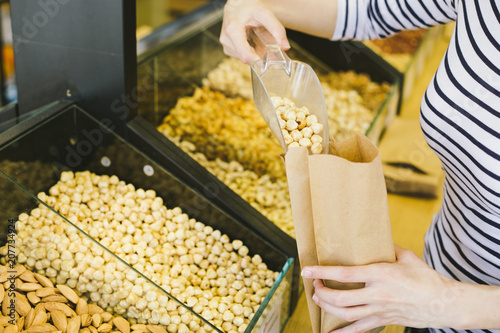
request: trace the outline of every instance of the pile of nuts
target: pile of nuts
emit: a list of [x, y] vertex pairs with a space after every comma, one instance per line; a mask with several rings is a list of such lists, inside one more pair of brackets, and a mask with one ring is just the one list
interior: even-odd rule
[[272, 138], [274, 137], [267, 124], [261, 115], [256, 108], [254, 102], [250, 98], [250, 100], [239, 97], [231, 97], [229, 98], [222, 93], [218, 91], [212, 91], [207, 88], [203, 88], [204, 92], [209, 96], [223, 105], [227, 107], [227, 109], [234, 113], [241, 118], [251, 124], [251, 126], [256, 127], [260, 131], [262, 131]]
[[357, 92], [353, 90], [348, 91], [344, 90], [338, 90], [332, 89], [329, 85], [323, 84], [323, 89], [325, 97], [325, 103], [328, 110], [333, 110], [336, 112], [329, 112], [328, 115], [329, 133], [338, 141], [342, 141], [351, 137], [353, 133], [366, 133], [373, 119], [373, 113], [361, 104], [361, 98]]
[[[330, 100], [338, 98], [343, 95], [342, 100], [338, 103], [327, 103], [327, 111], [329, 119], [336, 119], [340, 113], [345, 120], [340, 122], [329, 122], [329, 134], [333, 136], [335, 140], [340, 141], [348, 138], [362, 129], [368, 129], [371, 122], [390, 91], [392, 86], [387, 83], [377, 83], [371, 80], [367, 74], [357, 73], [353, 71], [348, 71], [344, 72], [331, 72], [325, 75], [317, 75], [322, 85], [324, 94], [326, 100]], [[224, 71], [217, 67], [211, 71], [208, 75], [212, 79], [203, 81], [205, 87], [222, 92], [228, 96], [225, 101], [220, 98], [218, 99], [232, 111], [234, 107], [230, 102], [232, 96], [238, 96], [249, 99], [252, 97], [246, 97], [245, 91], [251, 87], [251, 77], [246, 76], [241, 78], [245, 80], [245, 84], [232, 85], [223, 83], [227, 76], [224, 72], [230, 67], [233, 73], [249, 72], [248, 66], [242, 63], [238, 60], [232, 60], [224, 60]], [[260, 115], [256, 108], [254, 114]], [[337, 133], [342, 133], [341, 137], [337, 137]], [[347, 105], [348, 110], [344, 110]], [[362, 113], [362, 117], [358, 116]]]
[[[78, 295], [85, 296], [109, 313], [125, 316], [131, 324], [162, 325], [170, 332], [204, 332], [212, 330], [185, 307], [169, 297], [146, 279], [150, 280], [217, 327], [226, 332], [244, 332], [247, 326], [280, 273], [269, 270], [259, 255], [249, 256], [249, 249], [239, 240], [230, 240], [228, 236], [188, 216], [179, 208], [167, 209], [153, 190], [137, 189], [114, 176], [100, 176], [86, 171], [82, 172], [62, 172], [60, 181], [50, 189], [48, 194], [41, 192], [37, 197], [67, 218], [75, 227], [69, 225], [43, 204], [32, 210], [30, 214], [22, 213], [16, 223], [18, 262], [41, 275], [48, 277], [52, 283], [65, 285], [76, 290]], [[127, 265], [141, 271], [147, 279], [139, 275]], [[0, 254], [6, 255], [6, 247], [2, 247]], [[94, 240], [80, 232], [77, 228], [91, 236]], [[127, 266], [114, 256], [122, 258]]]
[[[353, 71], [346, 71], [344, 72], [330, 72], [327, 74], [318, 76], [323, 88], [329, 85], [331, 91], [337, 91], [342, 90], [348, 93], [354, 92], [361, 97], [358, 99], [349, 101], [353, 108], [363, 107], [371, 111], [372, 119], [386, 99], [392, 88], [388, 82], [378, 83], [372, 80], [368, 74], [362, 73], [357, 73]], [[334, 110], [327, 107], [328, 113], [335, 114], [343, 110]], [[342, 130], [349, 131], [353, 134], [355, 133], [349, 128], [344, 128]], [[357, 121], [356, 116], [352, 115], [352, 120]], [[326, 98], [328, 98], [328, 92], [324, 92]]]
[[252, 170], [260, 176], [268, 175], [273, 179], [279, 179], [285, 177], [285, 169], [280, 157], [282, 150], [278, 142], [269, 139], [270, 129], [265, 132], [259, 130], [249, 122], [235, 114], [218, 101], [213, 99], [204, 89], [197, 88], [192, 96], [180, 98], [176, 105], [164, 119], [158, 130], [165, 135], [171, 137], [179, 136], [183, 140], [191, 142], [196, 146], [197, 151], [201, 152], [210, 160], [220, 159], [228, 163], [234, 160], [238, 161], [246, 169]]
[[197, 151], [195, 145], [188, 141], [183, 141], [178, 137], [170, 137], [168, 138], [182, 149], [201, 165], [225, 184], [281, 229], [295, 239], [295, 233], [293, 224], [288, 185], [286, 179], [280, 179], [272, 180], [269, 175], [260, 176], [251, 170], [245, 169], [241, 164], [234, 160], [228, 163], [219, 159], [210, 160], [202, 153]]
[[248, 84], [251, 80], [251, 71], [249, 66], [244, 64], [238, 59], [228, 57], [223, 59], [216, 68], [215, 68], [208, 73], [207, 77], [202, 80], [202, 85], [205, 87], [210, 87], [222, 92], [229, 97], [241, 97], [250, 101], [253, 97], [252, 86]]
[[[131, 333], [166, 333], [165, 329], [157, 325], [130, 324], [127, 320], [120, 316], [114, 316], [97, 305], [89, 303], [83, 298], [79, 297], [75, 291], [63, 284], [54, 285], [49, 279], [42, 275], [32, 272], [22, 265], [17, 265], [13, 267], [4, 263], [0, 268], [0, 303], [2, 311], [0, 318], [0, 331], [5, 332], [24, 332], [43, 333], [47, 332], [86, 333], [107, 333], [112, 332]], [[2, 261], [5, 261], [5, 257], [1, 257]]]
[[318, 120], [315, 115], [311, 115], [307, 107], [297, 107], [293, 101], [285, 97], [273, 96], [271, 99], [277, 115], [284, 139], [288, 149], [301, 146], [309, 149], [312, 154], [320, 154], [323, 150], [322, 139], [323, 126]]

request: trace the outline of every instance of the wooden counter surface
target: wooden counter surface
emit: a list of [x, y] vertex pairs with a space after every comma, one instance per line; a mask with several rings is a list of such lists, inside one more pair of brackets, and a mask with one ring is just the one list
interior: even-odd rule
[[[424, 244], [424, 236], [434, 214], [439, 210], [441, 203], [441, 195], [436, 199], [420, 199], [388, 194], [388, 199], [394, 242], [403, 247], [412, 250], [420, 256], [422, 255]], [[410, 97], [403, 103], [400, 117], [411, 118], [418, 118], [419, 114], [420, 102], [427, 86], [439, 64], [448, 44], [450, 27], [447, 26], [442, 38], [434, 49], [432, 55], [426, 63], [424, 72], [418, 80]], [[311, 327], [308, 310], [304, 293], [303, 293], [293, 314], [283, 332], [286, 333], [305, 333], [312, 332]], [[400, 326], [388, 326], [381, 333], [402, 333], [405, 328]]]

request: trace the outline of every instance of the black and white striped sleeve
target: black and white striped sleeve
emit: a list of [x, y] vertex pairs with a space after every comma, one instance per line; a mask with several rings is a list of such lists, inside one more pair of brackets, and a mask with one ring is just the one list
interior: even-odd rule
[[455, 20], [457, 15], [455, 8], [455, 2], [463, 0], [338, 0], [337, 17], [335, 32], [331, 40], [345, 40], [352, 39], [361, 40], [382, 38], [398, 32], [404, 30], [424, 28], [447, 23]]

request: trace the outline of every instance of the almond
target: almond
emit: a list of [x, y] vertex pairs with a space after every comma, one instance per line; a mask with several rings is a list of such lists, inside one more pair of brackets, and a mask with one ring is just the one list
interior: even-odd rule
[[22, 265], [17, 265], [14, 267], [14, 271], [16, 271], [16, 274], [15, 272], [14, 277], [18, 277], [26, 271], [26, 268]]
[[116, 327], [117, 329], [123, 333], [130, 333], [130, 323], [125, 319], [121, 317], [117, 317], [113, 319], [113, 323]]
[[17, 332], [17, 327], [15, 325], [9, 324], [9, 325], [5, 327], [4, 332], [5, 333], [17, 333], [18, 331]]
[[24, 327], [26, 329], [30, 327], [31, 326], [34, 319], [35, 314], [35, 310], [33, 307], [28, 313], [25, 318]]
[[75, 291], [73, 291], [70, 287], [63, 285], [57, 285], [57, 288], [61, 293], [63, 295], [71, 302], [75, 304], [78, 302], [79, 298]]
[[100, 314], [93, 314], [92, 317], [92, 323], [94, 327], [99, 327], [102, 323], [102, 318]]
[[82, 298], [80, 298], [76, 304], [76, 312], [78, 315], [82, 315], [83, 314], [88, 313], [88, 310], [89, 311], [87, 302]]
[[167, 333], [167, 331], [161, 327], [156, 325], [147, 325], [147, 329], [152, 333]]
[[46, 323], [48, 318], [45, 308], [43, 304], [39, 304], [35, 307], [34, 312], [34, 318], [32, 322], [31, 323], [30, 327], [33, 326], [37, 326]]
[[62, 312], [58, 310], [55, 310], [51, 312], [51, 318], [53, 323], [56, 327], [57, 329], [62, 331], [65, 332], [67, 328], [68, 322], [66, 315]]
[[93, 327], [94, 326], [89, 326], [88, 329], [89, 329], [91, 333], [98, 333], [97, 328]]
[[82, 314], [81, 317], [81, 326], [84, 327], [89, 326], [92, 322], [92, 316], [88, 314]]
[[88, 312], [90, 315], [103, 313], [105, 311], [102, 308], [95, 304], [88, 304]]
[[44, 288], [38, 283], [34, 283], [24, 282], [26, 283], [22, 283], [17, 289], [17, 290], [27, 292], [35, 291]]
[[[9, 290], [10, 291], [6, 292], [4, 298], [2, 302], [2, 311], [3, 315], [9, 317], [10, 315], [10, 310], [9, 305], [10, 307], [12, 303], [16, 303], [18, 297], [24, 297], [18, 292], [13, 292]], [[15, 318], [10, 318], [16, 320], [17, 320], [18, 316], [17, 310], [14, 314]], [[10, 293], [11, 297], [8, 297]]]
[[16, 322], [17, 331], [20, 332], [22, 331], [24, 325], [25, 319], [24, 317], [20, 317]]
[[45, 303], [41, 303], [39, 304], [44, 304], [46, 309], [51, 312], [55, 310], [58, 310], [64, 313], [67, 317], [71, 317], [76, 316], [76, 313], [67, 305], [63, 303], [55, 302], [49, 302]]
[[105, 323], [103, 324], [96, 330], [100, 333], [107, 333], [111, 332], [113, 325], [109, 323]]
[[2, 314], [5, 316], [9, 316], [10, 311], [9, 307], [10, 301], [11, 298], [8, 296], [8, 292], [7, 294], [6, 292], [2, 302]]
[[25, 271], [18, 277], [22, 280], [26, 282], [35, 283], [39, 283], [32, 272], [28, 270]]
[[9, 316], [1, 316], [0, 319], [0, 326], [6, 326], [9, 322], [11, 320]]
[[3, 273], [1, 273], [0, 276], [0, 283], [2, 283], [2, 284], [7, 281], [8, 277], [9, 277], [9, 273], [5, 272]]
[[43, 297], [41, 300], [41, 302], [45, 303], [48, 302], [54, 302], [67, 303], [67, 298], [62, 295], [48, 295], [50, 296]]
[[71, 318], [68, 323], [66, 332], [69, 333], [77, 333], [79, 332], [81, 323], [80, 318], [79, 316], [74, 316], [76, 317]]
[[89, 333], [91, 332], [89, 328], [87, 327], [80, 329], [79, 333]]
[[19, 315], [23, 317], [26, 316], [31, 309], [31, 306], [29, 302], [26, 297], [27, 296], [22, 295], [18, 295], [17, 299], [15, 304], [16, 310], [19, 314]]
[[36, 296], [40, 297], [41, 298], [52, 295], [55, 295], [59, 293], [59, 291], [57, 288], [51, 287], [46, 287], [36, 290]]
[[0, 300], [3, 300], [5, 295], [5, 287], [4, 289], [3, 285], [0, 284]]
[[144, 324], [135, 324], [131, 326], [131, 330], [134, 331], [138, 330], [143, 331], [148, 331], [147, 328], [148, 327]]
[[45, 287], [54, 287], [53, 283], [46, 277], [37, 273], [34, 273], [35, 278], [36, 278], [41, 285]]
[[[5, 290], [10, 290], [15, 289], [17, 290], [19, 286], [23, 283], [22, 281], [14, 277], [14, 284], [12, 284], [12, 280], [8, 280], [2, 284]], [[14, 275], [10, 274], [8, 278], [10, 279], [13, 278]]]
[[38, 296], [37, 297], [35, 292], [29, 292], [28, 294], [27, 292], [27, 297], [31, 304], [34, 305], [38, 304], [40, 302], [40, 298]]
[[27, 330], [28, 333], [44, 333], [53, 332], [57, 331], [57, 328], [52, 325], [48, 323], [45, 323], [40, 325], [34, 326], [32, 326], [28, 329]]
[[101, 317], [104, 322], [108, 322], [113, 319], [113, 316], [108, 312], [104, 312], [100, 313]]

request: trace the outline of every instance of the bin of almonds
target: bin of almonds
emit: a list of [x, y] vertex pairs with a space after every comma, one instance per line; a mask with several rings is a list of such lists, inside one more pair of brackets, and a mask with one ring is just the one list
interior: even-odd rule
[[[269, 269], [258, 253], [251, 256], [248, 248], [240, 239], [231, 240], [226, 234], [190, 217], [178, 207], [167, 208], [153, 190], [136, 189], [133, 184], [125, 183], [116, 176], [98, 175], [88, 171], [62, 173], [60, 179], [47, 193], [41, 191], [37, 197], [70, 221], [71, 225], [43, 204], [18, 216], [16, 242], [17, 261], [16, 284], [18, 302], [16, 322], [10, 325], [5, 317], [10, 299], [6, 292], [8, 285], [6, 267], [0, 268], [0, 279], [3, 304], [0, 325], [6, 331], [48, 332], [52, 331], [83, 332], [209, 332], [214, 330], [194, 313], [199, 315], [223, 332], [244, 333], [280, 273]], [[0, 248], [0, 263], [5, 266], [8, 246]], [[286, 281], [282, 281], [276, 293], [289, 293], [289, 288]]]
[[[158, 130], [179, 146], [198, 162], [290, 236], [295, 237], [285, 170], [283, 163], [279, 157], [282, 152], [281, 148], [253, 103], [250, 70], [248, 66], [233, 58], [226, 58], [203, 79], [202, 86], [196, 89], [193, 95], [180, 97], [177, 103], [159, 125]], [[358, 132], [366, 132], [377, 111], [384, 101], [391, 88], [390, 84], [386, 83], [379, 84], [371, 81], [368, 75], [351, 72], [333, 72], [319, 77], [324, 92], [327, 109], [330, 134], [337, 140], [343, 140]], [[311, 148], [317, 137], [308, 137], [308, 130], [297, 133], [291, 131], [284, 135], [291, 144], [290, 137], [299, 141], [305, 137], [311, 142]], [[303, 140], [304, 144], [309, 145], [308, 140]]]

